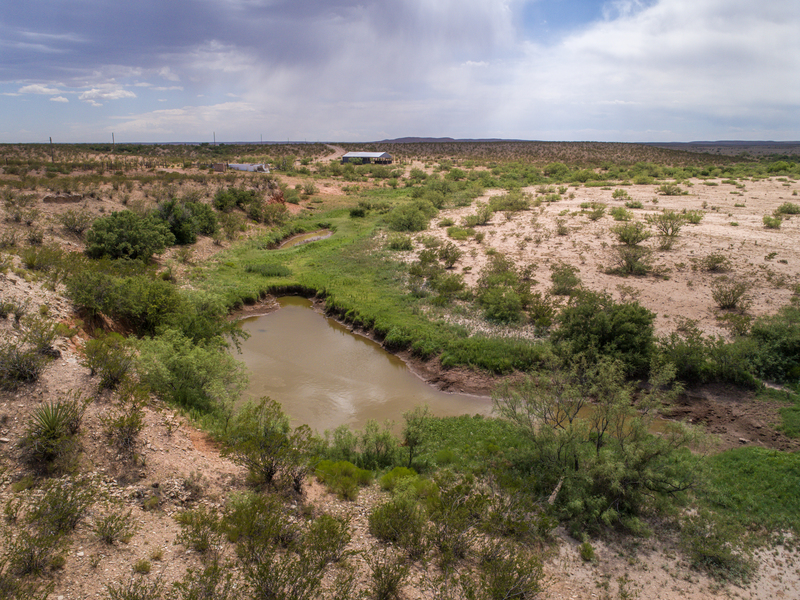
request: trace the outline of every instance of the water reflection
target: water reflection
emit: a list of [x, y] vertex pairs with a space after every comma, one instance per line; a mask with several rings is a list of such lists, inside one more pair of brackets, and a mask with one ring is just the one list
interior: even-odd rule
[[245, 395], [249, 399], [256, 399], [266, 395], [280, 402], [295, 424], [304, 423], [319, 431], [345, 424], [361, 429], [368, 419], [400, 421], [404, 412], [420, 404], [428, 404], [435, 415], [490, 414], [492, 404], [488, 398], [440, 392], [415, 376], [399, 358], [386, 352], [374, 341], [354, 334], [337, 322], [314, 311], [309, 300], [293, 297], [279, 299], [281, 309], [269, 315], [244, 319], [241, 327], [252, 336], [242, 344], [242, 353], [239, 357], [250, 370], [250, 385]]

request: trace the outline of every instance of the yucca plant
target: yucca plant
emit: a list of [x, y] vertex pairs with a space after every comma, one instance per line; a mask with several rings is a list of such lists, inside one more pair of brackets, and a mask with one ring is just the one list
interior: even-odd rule
[[79, 395], [67, 399], [43, 404], [34, 411], [26, 432], [20, 443], [23, 452], [34, 466], [52, 468], [58, 459], [72, 453], [75, 445], [74, 436], [79, 431], [85, 407]]

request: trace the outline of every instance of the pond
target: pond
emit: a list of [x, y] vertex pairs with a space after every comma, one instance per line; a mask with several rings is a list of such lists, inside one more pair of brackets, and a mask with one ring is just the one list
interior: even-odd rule
[[402, 413], [420, 405], [427, 404], [435, 416], [474, 414], [490, 415], [492, 401], [486, 397], [444, 393], [427, 384], [413, 373], [402, 360], [387, 352], [375, 341], [353, 333], [346, 327], [314, 310], [309, 300], [296, 297], [279, 298], [280, 309], [267, 315], [243, 319], [241, 328], [252, 336], [242, 344], [242, 352], [238, 357], [248, 368], [251, 382], [244, 398], [255, 400], [266, 395], [281, 403], [294, 425], [305, 424], [319, 432], [345, 424], [358, 430], [369, 420], [402, 422]]

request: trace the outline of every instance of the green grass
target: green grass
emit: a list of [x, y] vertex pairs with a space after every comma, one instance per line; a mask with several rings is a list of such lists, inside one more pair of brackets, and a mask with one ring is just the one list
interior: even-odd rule
[[796, 438], [800, 438], [800, 394], [796, 391], [787, 386], [784, 390], [778, 390], [771, 388], [763, 388], [758, 395], [758, 399], [766, 401], [776, 401], [790, 404], [780, 408], [781, 422], [777, 429], [789, 437]]
[[530, 443], [511, 423], [498, 419], [463, 415], [465, 416], [436, 418], [430, 420], [428, 432], [418, 460], [422, 464], [436, 465], [444, 461], [457, 470], [472, 471], [485, 469], [493, 462], [511, 461], [526, 450]]
[[[351, 219], [345, 207], [314, 218], [299, 219], [293, 222], [292, 229], [318, 229], [323, 224], [334, 232], [330, 238], [301, 246], [274, 250], [276, 233], [237, 245], [218, 256], [211, 264], [195, 273], [192, 284], [220, 296], [229, 307], [255, 302], [266, 294], [285, 295], [294, 294], [323, 296], [329, 312], [350, 323], [373, 331], [390, 350], [412, 349], [418, 356], [427, 357], [441, 355], [448, 366], [467, 365], [501, 373], [527, 368], [539, 362], [549, 352], [548, 345], [529, 341], [467, 336], [463, 328], [430, 319], [423, 312], [423, 300], [407, 292], [404, 287], [407, 265], [397, 259], [397, 254], [375, 239], [374, 234], [382, 224], [383, 216], [370, 211], [364, 218]], [[392, 191], [393, 201], [397, 201], [396, 192]]]
[[731, 450], [709, 458], [707, 462], [709, 470], [709, 488], [700, 494], [701, 502], [728, 520], [733, 521], [757, 533], [776, 534], [783, 530], [789, 530], [797, 534], [800, 529], [800, 455], [750, 446]]

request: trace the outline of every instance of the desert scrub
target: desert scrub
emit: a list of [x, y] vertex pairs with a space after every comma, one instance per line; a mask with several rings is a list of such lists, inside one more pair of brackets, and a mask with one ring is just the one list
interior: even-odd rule
[[412, 559], [419, 559], [427, 552], [426, 530], [427, 518], [424, 510], [414, 498], [407, 494], [403, 494], [386, 503], [375, 507], [369, 515], [369, 527], [370, 533], [380, 540], [393, 544], [400, 548]]
[[647, 217], [647, 222], [655, 228], [659, 235], [660, 240], [659, 249], [664, 250], [668, 250], [672, 248], [673, 244], [685, 222], [684, 216], [672, 210], [666, 210], [656, 215], [651, 215]]
[[764, 215], [762, 220], [765, 228], [770, 229], [779, 229], [782, 223], [783, 218], [779, 215], [776, 216]]
[[712, 285], [711, 295], [714, 301], [720, 309], [738, 309], [744, 311], [750, 306], [750, 300], [748, 294], [751, 287], [749, 283], [744, 281], [739, 281], [724, 276], [717, 279]]
[[613, 217], [615, 221], [620, 221], [625, 222], [633, 220], [633, 213], [621, 207], [615, 207], [610, 210], [610, 215]]
[[325, 484], [329, 491], [335, 493], [342, 499], [354, 501], [357, 497], [360, 488], [371, 484], [373, 477], [372, 471], [359, 468], [347, 461], [337, 461], [323, 460], [316, 466], [316, 477], [321, 483]]
[[720, 273], [729, 271], [731, 268], [731, 262], [726, 256], [721, 253], [712, 253], [697, 261], [696, 264], [701, 270], [714, 273]]
[[551, 279], [553, 285], [550, 291], [553, 295], [558, 295], [569, 296], [573, 294], [580, 285], [581, 281], [578, 275], [580, 270], [573, 266], [565, 264], [551, 265]]
[[69, 467], [78, 447], [77, 433], [79, 432], [86, 404], [79, 394], [73, 394], [64, 399], [47, 402], [35, 409], [20, 443], [20, 448], [25, 459], [33, 468], [40, 472], [51, 472]]
[[134, 524], [131, 510], [126, 513], [111, 512], [98, 517], [94, 521], [92, 528], [99, 540], [108, 545], [112, 545], [118, 542], [127, 543], [134, 534], [137, 528], [135, 522]]
[[400, 251], [409, 251], [413, 249], [413, 242], [411, 236], [400, 234], [393, 234], [389, 236], [387, 245], [389, 249]]

